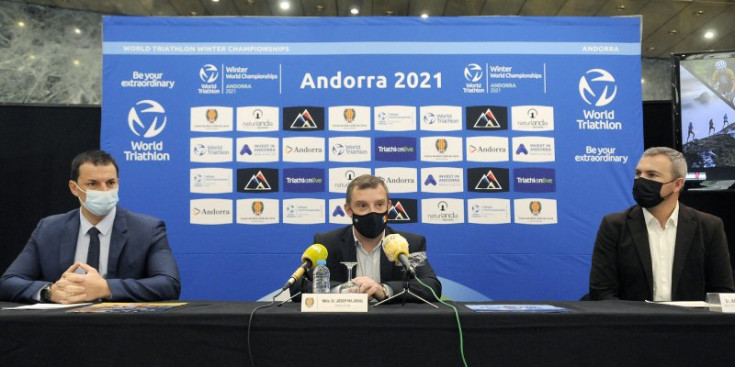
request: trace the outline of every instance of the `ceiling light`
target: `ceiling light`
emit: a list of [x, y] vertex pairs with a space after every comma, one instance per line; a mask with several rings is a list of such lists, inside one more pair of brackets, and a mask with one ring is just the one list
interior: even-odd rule
[[80, 61], [78, 60], [73, 60], [73, 64], [76, 66], [80, 65]]
[[707, 31], [704, 35], [705, 38], [708, 39], [713, 39], [715, 35], [713, 31]]
[[75, 28], [74, 31], [76, 34], [81, 34], [81, 29], [77, 28]]
[[386, 10], [385, 13], [387, 16], [390, 16], [394, 14], [395, 13], [391, 10]]
[[649, 46], [648, 49], [648, 51], [653, 51], [657, 48], [654, 46]]
[[618, 5], [616, 9], [618, 10], [616, 11], [622, 11], [626, 9], [626, 5], [622, 4], [621, 4], [619, 5]]
[[350, 12], [352, 15], [356, 15], [359, 14], [359, 10], [356, 8], [352, 8], [350, 11]]
[[20, 21], [16, 24], [20, 27], [25, 27], [25, 23], [22, 21]]
[[678, 30], [674, 29], [672, 29], [668, 31], [668, 34], [673, 36], [674, 35], [678, 34]]
[[699, 10], [693, 13], [697, 16], [705, 15], [704, 14], [705, 12], [703, 10]]
[[643, 78], [641, 78], [641, 84], [645, 84], [645, 79]]
[[430, 16], [426, 13], [422, 13], [421, 16], [421, 18], [426, 19]]
[[211, 0], [212, 2], [217, 3], [221, 0]]
[[291, 6], [290, 2], [286, 1], [281, 1], [279, 5], [282, 10], [289, 10]]

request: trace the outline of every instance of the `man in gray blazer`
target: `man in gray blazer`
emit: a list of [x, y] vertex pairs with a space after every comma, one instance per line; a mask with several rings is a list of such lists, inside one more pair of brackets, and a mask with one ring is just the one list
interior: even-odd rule
[[647, 148], [636, 167], [633, 191], [633, 196], [637, 204], [621, 212], [610, 214], [604, 217], [598, 231], [593, 253], [589, 284], [591, 300], [605, 300], [609, 299], [667, 301], [693, 300], [704, 301], [707, 292], [735, 292], [727, 242], [722, 221], [718, 218], [678, 203], [678, 198], [683, 188], [687, 169], [685, 159], [681, 153], [668, 147]]
[[69, 188], [72, 194], [80, 199], [80, 208], [64, 214], [54, 215], [41, 220], [32, 234], [26, 246], [0, 279], [0, 300], [15, 302], [50, 302], [68, 304], [99, 300], [122, 301], [153, 301], [178, 299], [180, 292], [180, 282], [177, 264], [169, 247], [164, 223], [158, 219], [127, 211], [118, 205], [118, 167], [113, 157], [102, 151], [96, 150], [82, 153], [73, 160]]

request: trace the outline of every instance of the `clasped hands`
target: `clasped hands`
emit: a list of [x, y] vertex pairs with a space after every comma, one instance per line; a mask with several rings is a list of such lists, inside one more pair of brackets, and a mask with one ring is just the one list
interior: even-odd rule
[[371, 278], [365, 276], [361, 276], [352, 279], [352, 281], [358, 285], [359, 289], [356, 293], [365, 293], [368, 295], [368, 299], [372, 299], [373, 297], [379, 300], [385, 299], [387, 295], [384, 292], [382, 286]]
[[[111, 294], [107, 281], [102, 277], [96, 269], [86, 264], [77, 261], [62, 274], [61, 278], [52, 285], [50, 291], [51, 302], [63, 304], [72, 304], [110, 298]], [[74, 272], [80, 267], [87, 274], [79, 274]]]

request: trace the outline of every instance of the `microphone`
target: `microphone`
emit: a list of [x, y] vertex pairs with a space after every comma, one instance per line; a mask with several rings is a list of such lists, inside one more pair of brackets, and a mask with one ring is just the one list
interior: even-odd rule
[[297, 268], [285, 284], [282, 290], [286, 290], [302, 277], [306, 271], [310, 269], [320, 260], [326, 260], [328, 255], [326, 247], [321, 244], [313, 244], [305, 250], [301, 257], [302, 263], [299, 268]]
[[414, 278], [416, 274], [415, 270], [408, 260], [409, 251], [408, 250], [409, 246], [407, 240], [399, 234], [390, 234], [384, 238], [383, 249], [387, 258], [393, 262], [400, 262]]

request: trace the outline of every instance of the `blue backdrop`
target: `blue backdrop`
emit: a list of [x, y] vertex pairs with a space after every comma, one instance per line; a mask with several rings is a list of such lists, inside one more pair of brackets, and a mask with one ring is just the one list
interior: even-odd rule
[[602, 215], [630, 206], [633, 171], [642, 150], [642, 121], [639, 18], [491, 17], [451, 18], [166, 18], [104, 17], [102, 148], [114, 154], [120, 166], [122, 206], [166, 220], [170, 242], [181, 269], [184, 299], [255, 300], [281, 286], [295, 268], [315, 232], [337, 228], [349, 222], [340, 209], [346, 185], [355, 175], [371, 172], [387, 180], [393, 202], [389, 224], [399, 229], [425, 234], [428, 240], [428, 255], [437, 273], [451, 285], [444, 292], [454, 299], [477, 299], [464, 286], [492, 299], [576, 299], [586, 293], [590, 259], [595, 234]]

